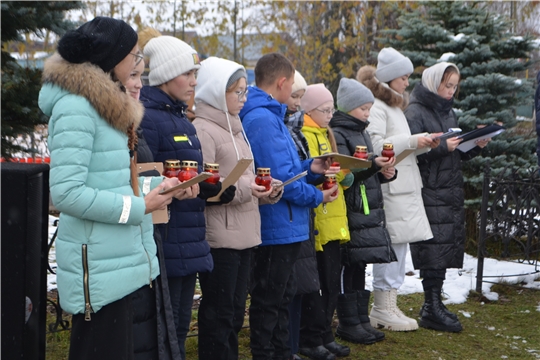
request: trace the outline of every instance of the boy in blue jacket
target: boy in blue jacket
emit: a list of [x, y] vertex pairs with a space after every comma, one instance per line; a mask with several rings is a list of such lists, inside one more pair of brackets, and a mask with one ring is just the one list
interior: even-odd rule
[[271, 177], [284, 181], [306, 170], [308, 171], [308, 176], [294, 182], [285, 187], [282, 199], [277, 204], [260, 206], [262, 243], [254, 253], [254, 257], [250, 312], [251, 348], [253, 359], [289, 359], [291, 354], [288, 342], [288, 305], [295, 293], [296, 283], [293, 267], [299, 252], [301, 242], [309, 239], [309, 208], [314, 208], [323, 202], [330, 202], [336, 199], [337, 195], [331, 196], [337, 189], [336, 185], [332, 189], [321, 191], [306, 182], [319, 177], [328, 167], [327, 162], [319, 159], [300, 160], [293, 141], [283, 121], [287, 107], [285, 103], [291, 94], [294, 81], [294, 67], [290, 61], [281, 54], [273, 53], [263, 56], [257, 63], [255, 69], [255, 86], [249, 88], [249, 96], [240, 116], [253, 153], [256, 167], [271, 168]]

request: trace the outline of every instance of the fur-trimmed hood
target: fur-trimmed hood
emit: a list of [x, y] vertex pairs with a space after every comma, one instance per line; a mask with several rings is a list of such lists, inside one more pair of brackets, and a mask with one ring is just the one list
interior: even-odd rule
[[374, 97], [382, 101], [391, 107], [398, 107], [403, 110], [407, 107], [408, 101], [408, 94], [406, 93], [402, 95], [396, 92], [388, 86], [388, 84], [380, 82], [375, 76], [376, 67], [370, 66], [363, 66], [357, 71], [356, 79], [367, 87], [373, 93]]
[[[124, 92], [120, 88], [110, 77], [108, 73], [103, 72], [99, 67], [88, 62], [78, 64], [70, 63], [62, 58], [57, 52], [45, 62], [42, 80], [44, 84], [53, 84], [73, 94], [81, 96], [88, 100], [92, 106], [104, 120], [114, 128], [126, 134], [132, 122], [136, 129], [142, 120], [144, 112], [144, 108], [140, 103]], [[47, 104], [40, 104], [44, 112], [47, 116], [51, 115], [54, 102]]]

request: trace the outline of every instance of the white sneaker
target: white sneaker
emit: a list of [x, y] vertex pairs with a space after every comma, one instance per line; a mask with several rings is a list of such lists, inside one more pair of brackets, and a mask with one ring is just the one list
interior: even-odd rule
[[373, 291], [374, 297], [374, 304], [370, 313], [370, 322], [372, 327], [387, 329], [393, 331], [410, 331], [418, 329], [418, 325], [415, 320], [407, 317], [396, 307], [397, 293], [397, 289], [394, 293], [394, 289], [390, 291], [379, 291], [375, 290]]

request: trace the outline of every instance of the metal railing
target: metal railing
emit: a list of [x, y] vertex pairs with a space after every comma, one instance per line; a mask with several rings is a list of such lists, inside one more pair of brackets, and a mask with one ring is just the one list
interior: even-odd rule
[[[516, 261], [531, 265], [534, 269], [530, 273], [540, 273], [540, 178], [539, 169], [507, 168], [494, 176], [491, 172], [489, 162], [484, 169], [484, 176], [480, 217], [480, 237], [478, 243], [478, 257], [476, 291], [481, 293], [482, 283], [491, 276], [483, 274], [484, 261], [486, 257]], [[516, 276], [528, 274], [513, 274], [508, 276]]]

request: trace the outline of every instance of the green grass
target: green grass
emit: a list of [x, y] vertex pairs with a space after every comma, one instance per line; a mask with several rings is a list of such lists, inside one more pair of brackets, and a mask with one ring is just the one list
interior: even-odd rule
[[[461, 360], [524, 359], [540, 359], [540, 291], [505, 285], [494, 285], [491, 290], [499, 294], [499, 300], [491, 302], [478, 294], [472, 292], [466, 303], [446, 306], [452, 311], [458, 314], [464, 329], [462, 333], [447, 333], [420, 328], [413, 332], [386, 332], [386, 340], [372, 345], [359, 345], [346, 343], [351, 349], [351, 355], [346, 359], [378, 360], [376, 359], [397, 360], [421, 359], [426, 360], [444, 360], [457, 359]], [[67, 359], [67, 352], [69, 345], [69, 331], [47, 335], [47, 360], [60, 360]], [[423, 301], [423, 293], [398, 297], [398, 305], [407, 315], [416, 318]], [[249, 344], [249, 329], [243, 329], [240, 335], [240, 359], [250, 359]], [[186, 342], [187, 360], [197, 360], [197, 337], [189, 337]], [[192, 330], [196, 333], [196, 309], [194, 309], [194, 319]], [[463, 313], [471, 315], [466, 317]]]

